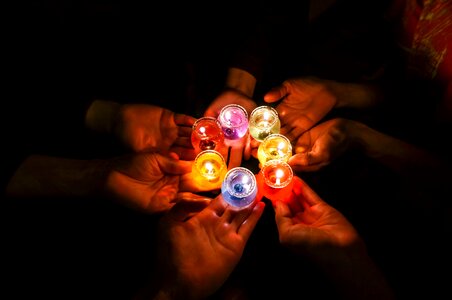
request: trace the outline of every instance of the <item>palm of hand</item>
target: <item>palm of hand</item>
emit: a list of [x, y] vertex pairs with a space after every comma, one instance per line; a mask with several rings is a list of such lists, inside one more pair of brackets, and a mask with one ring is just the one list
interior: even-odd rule
[[346, 120], [340, 119], [332, 119], [319, 124], [303, 134], [297, 139], [295, 147], [295, 155], [291, 158], [290, 163], [294, 168], [296, 170], [312, 171], [317, 170], [327, 165], [336, 158], [346, 152], [350, 145], [346, 130]]
[[305, 79], [295, 79], [293, 80], [287, 80], [284, 84], [286, 93], [284, 99], [276, 108], [280, 116], [282, 124], [281, 133], [286, 135], [291, 141], [295, 140], [299, 136], [318, 122], [334, 107], [336, 100], [335, 96], [328, 90], [324, 84], [313, 80]]
[[120, 162], [109, 176], [107, 183], [111, 191], [122, 201], [127, 205], [149, 213], [160, 213], [169, 210], [173, 205], [173, 201], [176, 197], [179, 186], [179, 175], [166, 175], [161, 169], [159, 162], [159, 156], [156, 154], [139, 154], [130, 157], [130, 158]]
[[178, 127], [174, 119], [174, 112], [160, 107], [142, 104], [135, 104], [133, 105], [125, 105], [121, 112], [121, 120], [117, 126], [116, 130], [125, 145], [137, 152], [148, 151], [167, 151], [174, 143], [178, 137]]
[[161, 231], [163, 237], [167, 240], [168, 248], [164, 248], [162, 252], [166, 259], [160, 259], [161, 262], [166, 263], [171, 262], [170, 270], [178, 274], [169, 274], [171, 280], [178, 279], [178, 284], [186, 287], [194, 293], [191, 297], [196, 298], [202, 298], [213, 293], [226, 280], [228, 275], [232, 272], [241, 257], [246, 241], [238, 234], [236, 230], [231, 230], [231, 224], [226, 224], [223, 217], [217, 215], [215, 211], [208, 208], [197, 216], [186, 221], [171, 220], [170, 222], [165, 224]]

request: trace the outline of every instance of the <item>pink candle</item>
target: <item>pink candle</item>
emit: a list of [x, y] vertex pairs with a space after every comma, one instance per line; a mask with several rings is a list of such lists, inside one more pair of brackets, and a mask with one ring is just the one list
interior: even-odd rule
[[235, 104], [231, 104], [225, 106], [220, 112], [218, 119], [222, 128], [225, 138], [230, 140], [234, 140], [242, 138], [247, 132], [248, 128], [248, 115], [246, 111], [242, 106]]

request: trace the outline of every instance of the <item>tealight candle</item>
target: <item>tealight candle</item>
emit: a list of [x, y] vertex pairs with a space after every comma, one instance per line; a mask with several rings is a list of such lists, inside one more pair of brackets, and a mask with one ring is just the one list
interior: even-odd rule
[[195, 181], [199, 184], [208, 189], [213, 188], [219, 188], [224, 177], [227, 171], [226, 163], [222, 155], [218, 152], [214, 150], [206, 150], [199, 153], [196, 157], [193, 166], [192, 171]]
[[271, 134], [265, 138], [258, 148], [258, 159], [262, 167], [266, 162], [272, 160], [280, 160], [286, 162], [292, 155], [292, 146], [288, 138], [280, 134]]
[[269, 135], [272, 134], [279, 133], [281, 124], [278, 115], [277, 111], [273, 108], [269, 106], [259, 106], [253, 110], [250, 116], [249, 124], [250, 134], [253, 138], [261, 142]]
[[260, 174], [263, 178], [264, 185], [262, 186], [263, 191], [263, 195], [267, 198], [271, 200], [279, 200], [283, 201], [290, 197], [293, 185], [292, 178], [293, 180], [293, 173], [292, 169], [288, 163], [281, 161], [273, 160], [266, 163], [261, 170]]
[[242, 106], [235, 104], [231, 104], [223, 107], [219, 114], [218, 119], [222, 128], [225, 138], [225, 139], [234, 140], [242, 138], [247, 132], [248, 128], [248, 115], [246, 111]]
[[193, 124], [191, 138], [191, 142], [197, 154], [198, 153], [205, 150], [213, 150], [220, 151], [224, 146], [224, 137], [221, 126], [217, 119], [212, 117], [201, 117]]
[[256, 198], [257, 192], [257, 185], [255, 175], [251, 171], [246, 168], [240, 167], [235, 167], [228, 171], [222, 184], [221, 190], [223, 198], [228, 204], [237, 208], [244, 208], [252, 204]]

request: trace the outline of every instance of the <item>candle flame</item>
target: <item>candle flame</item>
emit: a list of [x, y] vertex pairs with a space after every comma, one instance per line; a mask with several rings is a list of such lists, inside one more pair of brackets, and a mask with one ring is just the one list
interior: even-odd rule
[[276, 177], [276, 184], [279, 185], [281, 184], [281, 179], [284, 175], [284, 171], [280, 169], [277, 169], [275, 173]]
[[205, 163], [206, 173], [209, 174], [213, 174], [214, 172], [213, 173], [214, 168], [212, 163], [211, 162], [207, 162]]
[[199, 131], [200, 131], [204, 136], [206, 131], [205, 127], [200, 127]]
[[282, 150], [285, 146], [285, 143], [286, 142], [282, 141], [278, 144], [277, 148], [278, 146], [278, 150]]
[[265, 111], [263, 115], [264, 120], [267, 121], [268, 121], [270, 117], [270, 113], [267, 111]]

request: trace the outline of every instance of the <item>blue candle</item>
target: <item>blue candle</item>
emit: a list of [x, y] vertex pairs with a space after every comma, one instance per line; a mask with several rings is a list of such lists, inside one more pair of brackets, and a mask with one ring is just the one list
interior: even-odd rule
[[220, 112], [218, 119], [222, 128], [225, 138], [225, 139], [234, 140], [242, 138], [247, 132], [248, 128], [248, 115], [246, 111], [242, 106], [235, 104], [231, 104], [225, 106]]
[[232, 206], [239, 208], [244, 208], [252, 204], [256, 197], [257, 193], [257, 188], [256, 179], [253, 173], [249, 170], [245, 168], [241, 167], [236, 167], [228, 171], [222, 184], [221, 190], [223, 198], [226, 202]]

